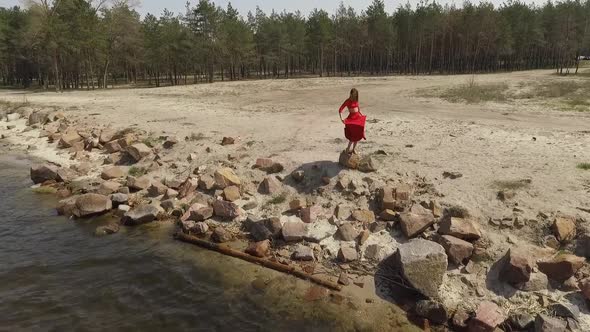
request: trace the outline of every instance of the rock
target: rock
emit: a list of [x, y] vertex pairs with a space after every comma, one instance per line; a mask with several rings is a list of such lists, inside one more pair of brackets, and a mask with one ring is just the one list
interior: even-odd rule
[[408, 212], [401, 213], [399, 218], [400, 222], [400, 226], [403, 233], [407, 238], [413, 238], [423, 233], [427, 229], [434, 224], [434, 217], [430, 211], [428, 214], [419, 214]]
[[364, 254], [364, 255], [366, 259], [374, 261], [381, 261], [382, 257], [381, 256], [383, 249], [383, 247], [377, 244], [373, 244], [368, 246], [367, 247]]
[[389, 209], [385, 209], [379, 216], [379, 219], [385, 221], [396, 221], [398, 218], [399, 217], [397, 212], [394, 211]]
[[29, 116], [28, 120], [27, 125], [30, 126], [37, 124], [43, 125], [49, 121], [49, 116], [47, 113], [43, 112], [34, 112]]
[[214, 173], [214, 177], [216, 185], [218, 189], [224, 189], [229, 186], [234, 186], [241, 187], [241, 182], [240, 178], [236, 175], [232, 169], [228, 168], [223, 168], [218, 170]]
[[11, 113], [6, 115], [7, 122], [12, 122], [17, 121], [21, 117], [19, 113]]
[[358, 237], [359, 233], [351, 223], [345, 223], [338, 228], [337, 236], [343, 241], [353, 241]]
[[165, 141], [163, 144], [163, 147], [166, 149], [170, 149], [174, 147], [179, 142], [177, 138], [174, 136], [169, 136]]
[[298, 170], [300, 171], [294, 171], [291, 175], [295, 182], [300, 183], [304, 181], [305, 175], [304, 171]]
[[283, 224], [281, 232], [284, 240], [288, 242], [297, 242], [302, 240], [306, 236], [307, 232], [306, 224], [301, 221], [288, 221]]
[[233, 237], [225, 228], [221, 227], [216, 227], [211, 237], [213, 241], [217, 242], [218, 243], [224, 243], [229, 242], [233, 240]]
[[549, 281], [547, 275], [540, 273], [531, 273], [529, 281], [522, 284], [515, 286], [520, 290], [526, 292], [534, 292], [541, 291], [549, 289]]
[[101, 178], [104, 180], [108, 180], [125, 177], [127, 173], [123, 168], [116, 166], [112, 167], [110, 167], [103, 170], [101, 174]]
[[590, 279], [585, 279], [581, 281], [580, 280], [579, 286], [581, 290], [582, 295], [586, 298], [584, 299], [590, 300]]
[[367, 230], [366, 229], [361, 231], [359, 236], [358, 237], [358, 242], [360, 246], [364, 245], [369, 238], [371, 233]]
[[341, 204], [337, 206], [335, 210], [335, 216], [340, 220], [348, 220], [352, 215], [352, 211], [351, 207]]
[[282, 164], [274, 162], [272, 159], [264, 158], [258, 158], [254, 167], [255, 168], [259, 169], [269, 174], [273, 174], [282, 172], [284, 170], [284, 166]]
[[97, 227], [94, 233], [96, 236], [100, 236], [111, 235], [117, 233], [120, 229], [120, 225], [116, 223], [110, 223], [112, 224]]
[[349, 278], [346, 272], [341, 272], [340, 277], [339, 275], [338, 283], [342, 285], [347, 286], [351, 283]]
[[447, 179], [448, 178], [452, 179], [452, 180], [460, 178], [463, 176], [461, 173], [457, 172], [445, 172], [447, 171], [443, 172], [443, 178]]
[[469, 220], [461, 218], [449, 217], [445, 217], [440, 224], [439, 233], [445, 235], [449, 235], [468, 241], [473, 241], [477, 240], [481, 237], [481, 233], [474, 223]]
[[578, 320], [578, 319], [580, 315], [580, 311], [577, 306], [571, 304], [565, 303], [555, 303], [550, 305], [547, 309], [551, 312], [556, 316], [559, 317], [568, 318], [572, 318], [576, 320]]
[[167, 187], [160, 182], [158, 181], [153, 181], [147, 190], [148, 192], [149, 197], [157, 197], [165, 195], [168, 189], [168, 187]]
[[358, 255], [356, 249], [353, 247], [344, 245], [340, 247], [337, 258], [340, 262], [347, 263], [352, 262], [358, 260]]
[[201, 176], [199, 180], [198, 187], [202, 190], [208, 191], [214, 189], [216, 184], [215, 179], [210, 175], [206, 174]]
[[137, 143], [130, 146], [126, 149], [127, 153], [137, 162], [141, 161], [144, 158], [150, 155], [152, 151], [148, 146], [142, 143]]
[[471, 318], [469, 314], [465, 309], [459, 308], [454, 314], [452, 320], [452, 325], [458, 329], [458, 330], [462, 331], [467, 327], [467, 323], [470, 318]]
[[36, 184], [40, 184], [47, 181], [57, 181], [58, 175], [58, 167], [48, 164], [41, 165], [33, 165], [30, 169], [30, 176], [32, 181]]
[[258, 242], [270, 239], [273, 235], [263, 222], [253, 222], [249, 228], [249, 230], [250, 234], [253, 239]]
[[264, 224], [269, 231], [271, 232], [272, 236], [272, 237], [277, 238], [282, 234], [282, 224], [279, 218], [270, 218], [265, 220], [264, 219]]
[[255, 199], [251, 199], [251, 200], [245, 203], [242, 207], [243, 209], [247, 211], [255, 209], [258, 205], [257, 201]]
[[177, 206], [176, 202], [178, 201], [175, 199], [167, 199], [162, 201], [161, 201], [160, 205], [164, 210], [169, 211], [174, 210]]
[[552, 259], [547, 261], [540, 261], [536, 263], [540, 271], [547, 275], [551, 279], [559, 282], [563, 282], [571, 277], [584, 265], [585, 259], [581, 257], [569, 254], [562, 254]]
[[378, 199], [381, 204], [382, 210], [402, 211], [409, 205], [412, 192], [411, 187], [407, 185], [400, 185], [396, 188], [390, 187], [384, 187], [379, 190], [378, 195]]
[[153, 205], [143, 204], [135, 207], [126, 213], [125, 214], [122, 219], [124, 225], [132, 226], [139, 225], [152, 222], [156, 219], [159, 213], [159, 209]]
[[566, 323], [557, 318], [553, 318], [543, 314], [540, 314], [536, 317], [534, 326], [535, 328], [535, 332], [566, 332]]
[[530, 276], [532, 272], [532, 267], [527, 257], [523, 255], [516, 254], [512, 250], [508, 250], [508, 251], [502, 260], [503, 260], [502, 267], [499, 273], [499, 280], [508, 283], [512, 285], [516, 285], [528, 282], [530, 280]]
[[168, 188], [165, 193], [163, 199], [167, 200], [172, 199], [173, 199], [179, 196], [179, 192], [173, 189]]
[[304, 208], [306, 207], [306, 201], [302, 199], [293, 199], [289, 204], [290, 210], [293, 211], [299, 211]]
[[312, 223], [308, 225], [308, 231], [304, 239], [305, 241], [313, 243], [320, 243], [327, 238], [332, 237], [337, 230], [337, 228], [328, 221], [324, 220], [319, 220], [319, 221]]
[[269, 254], [271, 245], [269, 240], [263, 240], [263, 241], [252, 243], [249, 245], [245, 252], [253, 256], [263, 258], [261, 257], [265, 257]]
[[208, 225], [204, 222], [196, 222], [192, 220], [188, 220], [184, 221], [181, 221], [181, 226], [183, 231], [188, 234], [203, 235], [207, 233], [209, 229]]
[[228, 186], [223, 190], [223, 194], [226, 201], [234, 202], [240, 199], [241, 197], [240, 193], [240, 189], [236, 186]]
[[350, 154], [346, 151], [342, 151], [340, 155], [339, 160], [339, 164], [344, 167], [351, 169], [358, 169], [360, 164], [361, 160], [360, 156], [356, 154]]
[[231, 145], [235, 144], [235, 139], [231, 137], [223, 137], [221, 144], [222, 146]]
[[322, 208], [319, 206], [315, 205], [313, 206], [301, 209], [301, 213], [300, 213], [302, 221], [305, 223], [311, 223], [316, 221], [318, 217], [322, 212]]
[[559, 289], [565, 292], [572, 292], [579, 291], [580, 289], [578, 285], [577, 278], [576, 280], [575, 276], [573, 276], [571, 277], [565, 281], [564, 281], [562, 285], [560, 285]]
[[371, 156], [364, 156], [360, 161], [359, 165], [358, 166], [358, 170], [365, 173], [368, 173], [377, 171], [377, 168]]
[[576, 234], [576, 225], [575, 218], [571, 217], [562, 216], [558, 216], [555, 220], [552, 226], [555, 235], [558, 241], [565, 243], [571, 241], [575, 238]]
[[416, 314], [421, 317], [425, 318], [434, 323], [440, 325], [445, 324], [449, 319], [447, 311], [443, 304], [439, 302], [430, 300], [421, 300], [416, 303], [415, 310]]
[[509, 317], [508, 322], [509, 324], [513, 329], [518, 331], [527, 330], [531, 329], [534, 325], [535, 321], [535, 317], [531, 315], [526, 313], [521, 313], [523, 314], [514, 314]]
[[474, 317], [469, 321], [468, 326], [470, 332], [493, 332], [497, 326], [504, 322], [506, 319], [501, 310], [496, 304], [492, 302], [484, 301], [479, 306]]
[[151, 184], [151, 179], [147, 176], [142, 176], [137, 178], [132, 176], [128, 176], [127, 179], [127, 185], [130, 189], [139, 191], [141, 190], [145, 190], [149, 188]]
[[181, 220], [192, 220], [198, 222], [204, 221], [212, 217], [214, 212], [214, 209], [208, 206], [198, 203], [191, 205], [191, 206], [181, 218]]
[[178, 189], [178, 198], [180, 199], [188, 197], [194, 194], [199, 185], [199, 181], [190, 177], [182, 183]]
[[112, 155], [116, 154], [117, 153], [121, 153], [119, 152], [123, 150], [122, 149], [118, 141], [116, 139], [115, 141], [111, 141], [104, 144], [103, 147], [106, 152]]
[[75, 179], [78, 175], [75, 171], [69, 168], [59, 168], [57, 171], [57, 179], [56, 177], [57, 182], [63, 182], [67, 183], [70, 182]]
[[544, 245], [550, 248], [557, 250], [560, 248], [560, 243], [558, 239], [553, 235], [548, 235], [544, 237], [543, 241]]
[[79, 135], [77, 131], [73, 131], [71, 130], [61, 135], [61, 137], [58, 143], [58, 147], [64, 149], [73, 147], [75, 144], [83, 142], [83, 138]]
[[282, 189], [282, 184], [276, 177], [272, 176], [265, 178], [262, 182], [259, 187], [259, 193], [263, 194], [264, 195], [273, 195], [281, 191]]
[[213, 207], [215, 216], [225, 219], [235, 219], [241, 215], [239, 207], [235, 203], [218, 200], [213, 201]]
[[307, 246], [299, 244], [296, 248], [293, 254], [293, 258], [294, 260], [303, 261], [314, 261], [315, 259], [313, 249]]
[[111, 181], [106, 181], [101, 184], [97, 191], [97, 193], [101, 194], [102, 195], [110, 195], [116, 192], [120, 189], [121, 185], [119, 183]]
[[503, 201], [505, 201], [513, 199], [516, 195], [516, 194], [514, 191], [510, 190], [502, 190], [498, 192], [497, 195], [498, 200]]
[[474, 247], [471, 243], [452, 236], [446, 235], [442, 235], [439, 242], [443, 247], [449, 259], [449, 261], [457, 265], [463, 264], [470, 259], [473, 253]]
[[114, 135], [115, 137], [116, 132], [114, 129], [108, 128], [103, 130], [102, 130], [100, 135], [99, 138], [99, 142], [104, 145], [105, 144], [113, 140]]
[[443, 277], [447, 269], [448, 259], [442, 246], [434, 242], [421, 239], [414, 239], [407, 243], [400, 245], [396, 254], [396, 259], [403, 276], [409, 283], [414, 288], [424, 295], [430, 298], [437, 298], [439, 294], [439, 289], [442, 284]]
[[61, 215], [69, 217], [73, 216], [76, 209], [76, 201], [78, 197], [79, 196], [74, 196], [59, 201], [56, 208], [58, 215]]
[[373, 211], [365, 210], [354, 210], [352, 214], [353, 219], [364, 224], [368, 224], [374, 222], [375, 220], [375, 215]]
[[110, 211], [112, 208], [112, 203], [108, 196], [97, 194], [85, 194], [77, 197], [75, 204], [75, 208], [73, 214], [77, 217], [86, 217], [101, 214]]

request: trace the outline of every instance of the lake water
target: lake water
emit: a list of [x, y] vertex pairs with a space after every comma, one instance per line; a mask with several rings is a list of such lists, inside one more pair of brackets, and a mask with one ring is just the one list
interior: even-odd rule
[[53, 197], [31, 192], [28, 173], [29, 161], [0, 156], [0, 286], [0, 330], [13, 331], [123, 331], [322, 331], [345, 330], [414, 330], [396, 308], [383, 306], [373, 312], [376, 317], [365, 313], [347, 299], [335, 301], [329, 296], [316, 300], [309, 296], [310, 283], [186, 244], [172, 240], [173, 225], [156, 224], [135, 228], [123, 228], [120, 233], [106, 237], [95, 237], [92, 232], [103, 220], [72, 221], [56, 215], [54, 208], [56, 202]]

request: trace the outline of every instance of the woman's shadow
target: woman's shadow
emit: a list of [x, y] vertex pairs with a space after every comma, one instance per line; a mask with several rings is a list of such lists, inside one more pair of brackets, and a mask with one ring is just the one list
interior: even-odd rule
[[320, 188], [328, 185], [333, 179], [337, 177], [344, 168], [337, 162], [325, 160], [326, 161], [318, 161], [302, 164], [297, 168], [286, 178], [285, 182], [302, 194], [310, 194], [315, 192]]

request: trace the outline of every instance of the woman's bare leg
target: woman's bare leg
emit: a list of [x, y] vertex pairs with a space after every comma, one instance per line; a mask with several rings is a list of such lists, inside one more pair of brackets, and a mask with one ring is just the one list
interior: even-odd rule
[[357, 154], [356, 148], [358, 143], [359, 142], [353, 142], [353, 147], [352, 152], [353, 154]]
[[349, 153], [350, 153], [350, 149], [353, 143], [352, 141], [349, 141], [348, 148], [347, 146], [346, 152]]

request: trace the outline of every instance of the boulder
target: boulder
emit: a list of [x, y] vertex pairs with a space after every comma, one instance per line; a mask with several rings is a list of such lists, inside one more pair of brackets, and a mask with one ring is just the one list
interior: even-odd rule
[[35, 184], [39, 184], [48, 181], [57, 181], [58, 175], [58, 167], [48, 164], [41, 165], [33, 165], [30, 169], [30, 175], [31, 179]]
[[280, 192], [282, 189], [282, 184], [276, 177], [272, 176], [268, 177], [266, 177], [261, 183], [259, 187], [259, 193], [266, 195], [273, 195]]
[[520, 313], [522, 314], [514, 314], [509, 317], [508, 320], [509, 325], [514, 329], [512, 330], [521, 331], [530, 330], [534, 325], [535, 321], [535, 317], [529, 314], [525, 313]]
[[225, 228], [219, 226], [214, 229], [212, 236], [211, 235], [212, 240], [218, 243], [224, 243], [229, 242], [233, 240], [233, 238], [232, 234], [228, 232]]
[[19, 120], [21, 117], [22, 116], [18, 113], [11, 113], [6, 115], [7, 122], [13, 122]]
[[284, 240], [288, 242], [295, 242], [302, 241], [305, 236], [306, 236], [307, 232], [306, 224], [299, 220], [298, 221], [294, 220], [289, 220], [283, 224], [281, 231]]
[[269, 239], [253, 243], [250, 244], [245, 251], [247, 253], [253, 256], [262, 258], [265, 257], [269, 254], [271, 246]]
[[356, 249], [352, 246], [342, 245], [339, 250], [338, 255], [337, 257], [340, 262], [347, 263], [352, 262], [358, 260], [358, 255]]
[[152, 221], [156, 220], [160, 210], [153, 205], [144, 204], [140, 204], [142, 205], [137, 206], [126, 213], [125, 214], [122, 219], [124, 224], [130, 226], [138, 225], [152, 222]]
[[214, 189], [216, 183], [214, 177], [210, 175], [206, 174], [201, 176], [198, 183], [198, 187], [202, 190], [208, 191]]
[[229, 186], [234, 186], [241, 187], [241, 181], [240, 179], [231, 168], [221, 168], [214, 173], [214, 177], [216, 185], [218, 189], [224, 189]]
[[241, 215], [239, 207], [235, 204], [231, 202], [223, 201], [219, 200], [215, 200], [213, 203], [214, 215], [221, 218], [226, 219], [235, 219]]
[[554, 258], [546, 261], [541, 261], [537, 262], [538, 269], [543, 273], [547, 275], [549, 279], [556, 280], [554, 281], [562, 282], [568, 279], [574, 275], [585, 263], [585, 259], [581, 257], [569, 254], [561, 254]]
[[289, 203], [289, 207], [291, 211], [300, 211], [300, 210], [305, 208], [306, 206], [306, 201], [303, 199], [294, 199]]
[[379, 215], [379, 219], [383, 221], [394, 221], [398, 220], [399, 216], [398, 213], [392, 210], [388, 209], [386, 209]]
[[111, 235], [117, 233], [120, 229], [120, 225], [117, 223], [110, 223], [110, 224], [102, 226], [100, 226], [96, 228], [94, 233], [96, 236], [100, 236]]
[[371, 233], [370, 231], [365, 229], [361, 231], [358, 237], [358, 241], [359, 245], [363, 245], [367, 242], [369, 238]]
[[182, 183], [178, 189], [178, 198], [180, 199], [191, 196], [193, 194], [194, 194], [199, 185], [199, 181], [190, 177]]
[[257, 221], [259, 222], [254, 222], [250, 224], [249, 231], [251, 236], [254, 240], [258, 242], [270, 239], [273, 235], [269, 229], [266, 226], [264, 221]]
[[163, 147], [166, 149], [170, 149], [174, 147], [179, 142], [177, 138], [174, 136], [168, 136], [163, 144]]
[[445, 324], [449, 320], [449, 316], [447, 311], [443, 304], [437, 301], [427, 300], [421, 300], [416, 303], [415, 309], [415, 313], [419, 316], [425, 318], [434, 323], [440, 325]]
[[49, 116], [47, 113], [43, 112], [34, 112], [29, 116], [28, 120], [27, 125], [30, 126], [37, 124], [43, 125], [49, 121]]
[[178, 191], [177, 191], [173, 189], [168, 188], [165, 193], [163, 199], [167, 200], [177, 198], [179, 195]]
[[181, 221], [188, 220], [199, 222], [204, 221], [212, 217], [214, 212], [214, 209], [208, 206], [198, 203], [192, 205], [185, 214], [181, 217]]
[[427, 229], [434, 224], [434, 217], [432, 213], [419, 214], [410, 212], [405, 212], [400, 214], [399, 218], [400, 224], [401, 229], [404, 235], [409, 238], [413, 238], [423, 233]]
[[345, 223], [338, 228], [337, 237], [343, 241], [354, 241], [358, 237], [359, 233], [351, 223]]
[[580, 280], [579, 287], [580, 289], [583, 296], [584, 296], [586, 300], [590, 300], [590, 278], [589, 278], [581, 281]]
[[291, 172], [291, 177], [293, 178], [295, 182], [300, 183], [305, 179], [305, 172], [300, 170], [296, 171], [295, 170], [292, 174]]
[[352, 212], [352, 215], [353, 219], [364, 224], [367, 224], [371, 223], [375, 221], [375, 215], [373, 211], [371, 211], [362, 209], [360, 210], [356, 210]]
[[272, 236], [272, 237], [277, 238], [282, 235], [282, 224], [279, 218], [278, 218], [273, 217], [268, 219], [264, 220], [264, 224], [269, 231], [271, 232]]
[[109, 180], [114, 179], [121, 178], [127, 175], [127, 173], [123, 168], [116, 166], [112, 166], [114, 167], [109, 167], [103, 170], [101, 174], [101, 178], [104, 180]]
[[223, 146], [231, 145], [235, 144], [235, 138], [231, 137], [223, 137], [221, 144]]
[[477, 310], [475, 316], [469, 321], [468, 326], [470, 332], [493, 332], [497, 326], [503, 323], [506, 319], [500, 308], [494, 303], [488, 301], [484, 301], [479, 305]]
[[550, 285], [548, 277], [545, 274], [538, 272], [534, 273], [531, 273], [529, 281], [518, 285], [513, 285], [518, 289], [525, 292], [534, 292], [541, 291], [549, 289]]
[[226, 200], [232, 202], [238, 201], [241, 197], [240, 193], [240, 189], [236, 186], [227, 186], [223, 191], [223, 195], [225, 199]]
[[117, 206], [122, 204], [126, 204], [129, 200], [129, 196], [126, 194], [120, 193], [117, 193], [110, 195], [110, 198], [113, 203], [113, 206]]
[[314, 261], [315, 259], [313, 249], [307, 246], [299, 244], [296, 248], [292, 256], [294, 260], [303, 261]]
[[378, 193], [378, 199], [381, 204], [382, 211], [387, 209], [400, 212], [404, 210], [410, 204], [410, 200], [412, 193], [412, 188], [408, 185], [402, 184], [395, 188], [389, 186], [381, 188]]
[[374, 261], [381, 261], [382, 259], [383, 248], [381, 245], [375, 244], [371, 244], [373, 245], [368, 245], [365, 251], [364, 255], [366, 259]]
[[127, 153], [137, 162], [148, 156], [152, 153], [152, 150], [148, 146], [143, 143], [136, 143], [126, 148]]
[[402, 275], [409, 283], [413, 287], [422, 294], [430, 298], [437, 298], [439, 295], [439, 289], [442, 284], [444, 274], [446, 273], [448, 263], [448, 259], [444, 249], [440, 244], [434, 242], [421, 239], [414, 239], [407, 243], [400, 245], [396, 254], [396, 260]]
[[112, 208], [112, 203], [108, 196], [97, 194], [85, 194], [77, 197], [73, 214], [77, 217], [86, 217], [101, 214], [110, 211]]
[[580, 314], [580, 309], [575, 305], [571, 304], [564, 302], [566, 303], [554, 303], [550, 305], [547, 309], [555, 316], [565, 318], [572, 318], [578, 321]]
[[141, 190], [145, 190], [150, 187], [151, 183], [151, 179], [147, 176], [142, 176], [137, 178], [132, 176], [128, 176], [127, 179], [127, 185], [130, 189], [139, 191]]
[[208, 225], [204, 222], [196, 222], [192, 220], [188, 220], [184, 221], [181, 221], [181, 227], [183, 231], [184, 232], [188, 234], [201, 235], [203, 235], [207, 233], [209, 229]]
[[351, 154], [346, 151], [342, 151], [339, 158], [339, 164], [344, 167], [351, 169], [358, 169], [361, 161], [361, 157], [359, 155], [355, 154]]
[[109, 128], [102, 130], [100, 135], [99, 138], [99, 142], [104, 145], [105, 144], [112, 141], [113, 140], [116, 133], [117, 132], [113, 129]]
[[337, 206], [335, 210], [335, 216], [340, 220], [348, 220], [352, 215], [352, 208], [349, 206], [342, 204], [341, 204]]
[[117, 192], [120, 189], [121, 185], [120, 183], [111, 181], [106, 181], [102, 183], [101, 184], [96, 192], [102, 195], [110, 195]]
[[74, 211], [76, 210], [76, 201], [78, 197], [79, 196], [73, 196], [59, 201], [56, 208], [58, 215], [60, 215], [70, 217], [74, 215]]
[[512, 285], [516, 285], [528, 282], [530, 280], [530, 276], [532, 272], [532, 266], [527, 257], [513, 252], [512, 250], [508, 250], [508, 251], [502, 260], [503, 260], [502, 267], [499, 273], [499, 279], [504, 282], [508, 283]]
[[261, 158], [257, 159], [256, 163], [253, 168], [262, 170], [268, 174], [273, 174], [282, 172], [284, 170], [284, 166], [282, 164], [274, 162], [272, 159], [264, 158]]
[[440, 224], [439, 233], [443, 235], [449, 235], [468, 241], [473, 241], [477, 240], [481, 237], [481, 233], [475, 224], [475, 223], [470, 220], [460, 218], [450, 217], [451, 216], [444, 218]]
[[439, 242], [443, 247], [449, 259], [449, 261], [457, 265], [463, 264], [470, 259], [473, 253], [474, 248], [473, 244], [455, 237], [447, 235], [440, 236]]
[[557, 216], [552, 226], [554, 234], [558, 240], [562, 243], [568, 242], [573, 240], [576, 235], [576, 225], [575, 218], [571, 217], [563, 216]]
[[73, 130], [70, 130], [65, 133], [62, 134], [60, 139], [58, 143], [58, 147], [63, 149], [68, 148], [72, 148], [75, 144], [79, 143], [83, 143], [83, 138], [79, 135], [77, 131]]
[[300, 213], [302, 221], [306, 223], [311, 223], [316, 221], [321, 214], [323, 209], [319, 206], [315, 205], [310, 207], [302, 208]]
[[535, 332], [565, 332], [567, 328], [565, 322], [557, 318], [553, 318], [549, 316], [542, 314], [538, 314], [535, 320], [534, 327]]
[[78, 176], [77, 172], [72, 169], [63, 167], [57, 170], [57, 179], [56, 177], [57, 182], [63, 182], [67, 183], [72, 181], [73, 180]]
[[168, 189], [168, 187], [167, 187], [160, 182], [158, 181], [152, 181], [151, 185], [147, 189], [149, 197], [157, 197], [165, 195]]
[[371, 156], [364, 156], [360, 161], [358, 166], [358, 170], [365, 173], [368, 173], [377, 171], [377, 168]]

